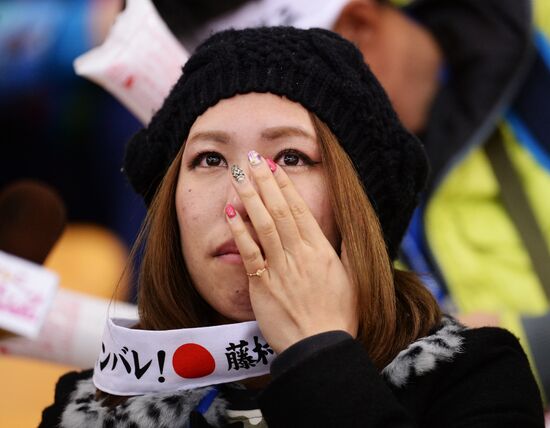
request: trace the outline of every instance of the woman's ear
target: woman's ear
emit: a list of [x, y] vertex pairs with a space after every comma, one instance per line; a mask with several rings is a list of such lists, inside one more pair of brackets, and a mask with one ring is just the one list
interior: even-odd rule
[[382, 7], [377, 0], [352, 0], [343, 8], [336, 22], [333, 30], [352, 42], [361, 50], [368, 45], [372, 41], [373, 37], [380, 27], [382, 15]]

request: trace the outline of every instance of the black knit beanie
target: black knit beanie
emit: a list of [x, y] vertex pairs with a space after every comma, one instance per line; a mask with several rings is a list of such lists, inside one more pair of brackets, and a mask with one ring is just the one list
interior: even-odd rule
[[353, 44], [332, 32], [320, 29], [301, 30], [289, 27], [271, 27], [240, 30], [228, 30], [215, 34], [199, 46], [183, 68], [183, 73], [162, 106], [145, 129], [138, 132], [128, 143], [124, 161], [124, 169], [133, 187], [149, 205], [159, 183], [187, 137], [190, 129], [196, 118], [220, 100], [251, 92], [277, 94], [299, 103], [327, 124], [351, 159], [364, 185], [366, 192], [378, 215], [390, 256], [393, 260], [427, 178], [428, 168], [427, 160], [421, 143], [401, 125], [384, 91]]

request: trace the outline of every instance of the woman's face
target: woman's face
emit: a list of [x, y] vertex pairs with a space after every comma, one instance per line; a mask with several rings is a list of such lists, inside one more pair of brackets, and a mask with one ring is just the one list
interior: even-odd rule
[[242, 321], [255, 319], [248, 293], [248, 279], [225, 218], [224, 207], [231, 203], [243, 218], [255, 238], [256, 233], [231, 183], [230, 165], [238, 165], [248, 173], [248, 152], [254, 150], [266, 158], [270, 158], [287, 172], [312, 212], [330, 243], [336, 248], [339, 238], [330, 202], [317, 138], [309, 114], [301, 105], [272, 94], [250, 93], [223, 100], [199, 116], [191, 128], [184, 150], [176, 191], [176, 207], [182, 248], [187, 268], [198, 292], [225, 320]]

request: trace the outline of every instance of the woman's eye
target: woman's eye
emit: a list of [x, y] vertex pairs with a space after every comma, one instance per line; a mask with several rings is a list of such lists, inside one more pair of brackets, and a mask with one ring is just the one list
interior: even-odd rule
[[192, 163], [192, 167], [200, 167], [205, 168], [226, 166], [227, 165], [225, 160], [221, 154], [214, 152], [205, 152], [197, 155]]
[[295, 154], [292, 154], [288, 153], [290, 154], [285, 154], [283, 157], [283, 163], [288, 166], [295, 166], [299, 164], [300, 160], [299, 156]]
[[307, 166], [315, 164], [308, 156], [300, 152], [294, 150], [285, 150], [279, 153], [274, 159], [279, 165], [284, 166]]
[[221, 164], [222, 160], [222, 159], [219, 155], [215, 154], [207, 154], [204, 158], [204, 163], [209, 166], [218, 166]]

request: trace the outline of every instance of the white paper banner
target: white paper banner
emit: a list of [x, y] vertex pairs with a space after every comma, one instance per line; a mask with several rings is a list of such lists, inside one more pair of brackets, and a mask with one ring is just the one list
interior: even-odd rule
[[42, 266], [0, 251], [0, 328], [4, 329], [17, 334], [31, 338], [37, 337], [56, 292], [58, 284], [58, 276], [53, 272], [42, 267]]
[[350, 0], [326, 0], [322, 1], [302, 0], [260, 0], [252, 1], [235, 10], [207, 23], [187, 39], [183, 41], [186, 48], [175, 38], [159, 15], [150, 0], [128, 0], [125, 10], [119, 15], [105, 42], [100, 46], [80, 56], [73, 62], [76, 73], [93, 81], [108, 91], [131, 111], [143, 124], [147, 125], [153, 115], [161, 106], [165, 98], [180, 76], [182, 67], [189, 57], [188, 49], [192, 52], [197, 45], [215, 32], [229, 28], [287, 25], [302, 28], [318, 27], [332, 29], [343, 7]]
[[109, 317], [133, 318], [138, 316], [137, 306], [128, 303], [97, 297], [86, 294], [59, 288], [51, 305], [39, 334], [35, 339], [31, 339], [19, 336], [7, 338], [0, 340], [0, 354], [20, 356], [59, 363], [85, 369], [93, 367], [96, 361], [97, 353], [100, 348], [105, 323]]
[[262, 336], [256, 321], [208, 327], [160, 331], [131, 329], [139, 321], [114, 318], [108, 321], [103, 337], [101, 352], [94, 369], [93, 381], [96, 387], [105, 392], [122, 396], [182, 390], [235, 381], [268, 373], [275, 354]]
[[188, 58], [188, 53], [170, 31], [149, 0], [128, 0], [124, 11], [119, 14], [104, 43], [77, 58], [74, 63], [76, 73], [95, 82], [113, 95], [133, 113], [142, 123], [147, 124], [155, 112], [159, 109], [170, 90], [181, 75], [181, 68]]

